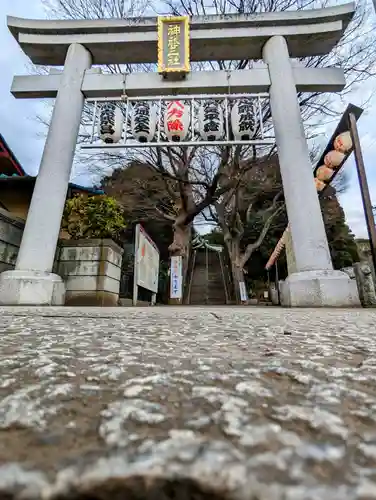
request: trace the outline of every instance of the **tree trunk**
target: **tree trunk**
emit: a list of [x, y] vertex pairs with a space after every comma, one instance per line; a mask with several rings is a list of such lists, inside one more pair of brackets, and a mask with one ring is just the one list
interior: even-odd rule
[[240, 289], [240, 283], [245, 283], [243, 267], [241, 265], [240, 242], [233, 238], [226, 240], [226, 242], [231, 262], [231, 266], [233, 281], [234, 290], [236, 301], [238, 304], [242, 303]]
[[188, 254], [190, 239], [191, 227], [183, 224], [176, 224], [175, 222], [173, 229], [173, 241], [169, 247], [170, 255], [173, 256], [181, 256], [184, 258], [186, 258]]
[[233, 277], [235, 292], [236, 293], [237, 303], [242, 303], [246, 301], [242, 300], [241, 293], [241, 283], [243, 283], [245, 288], [245, 281], [243, 268], [241, 267], [236, 263], [232, 266]]

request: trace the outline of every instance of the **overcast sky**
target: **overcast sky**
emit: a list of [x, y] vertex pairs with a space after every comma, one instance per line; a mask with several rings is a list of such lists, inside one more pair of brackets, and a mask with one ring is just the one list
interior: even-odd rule
[[[7, 29], [6, 22], [6, 15], [34, 18], [43, 18], [45, 14], [40, 0], [0, 0], [1, 7], [0, 44], [0, 116], [1, 132], [24, 168], [30, 174], [36, 174], [38, 169], [43, 148], [44, 140], [41, 136], [44, 128], [36, 122], [34, 117], [38, 114], [42, 114], [45, 110], [45, 104], [34, 100], [15, 100], [9, 92], [13, 75], [29, 73], [28, 61]], [[376, 99], [374, 98], [359, 122], [359, 128], [370, 188], [372, 201], [376, 205]], [[357, 237], [366, 237], [366, 230], [357, 178], [354, 164], [352, 159], [347, 162], [346, 169], [350, 177], [350, 189], [339, 198], [345, 210], [348, 223]], [[375, 82], [367, 82], [367, 89], [362, 88], [351, 97], [353, 104], [361, 105], [365, 91], [376, 90], [376, 78]], [[333, 130], [335, 124], [328, 131], [328, 140]]]

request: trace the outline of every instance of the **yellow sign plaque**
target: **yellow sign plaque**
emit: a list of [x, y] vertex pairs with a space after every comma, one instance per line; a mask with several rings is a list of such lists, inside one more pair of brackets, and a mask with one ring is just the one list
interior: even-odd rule
[[190, 70], [190, 65], [189, 26], [189, 16], [182, 16], [180, 17], [158, 17], [158, 72], [162, 74], [187, 74]]

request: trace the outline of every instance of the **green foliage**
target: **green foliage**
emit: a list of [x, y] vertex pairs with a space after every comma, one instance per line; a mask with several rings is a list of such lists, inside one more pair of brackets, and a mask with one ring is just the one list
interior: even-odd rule
[[172, 241], [173, 237], [173, 231], [172, 222], [163, 218], [156, 208], [162, 205], [162, 212], [166, 205], [170, 206], [165, 183], [161, 177], [156, 175], [155, 171], [142, 164], [138, 164], [134, 163], [126, 168], [116, 169], [108, 176], [102, 179], [101, 186], [105, 193], [118, 201], [123, 206], [125, 217], [128, 222], [128, 226], [124, 234], [125, 241], [131, 243], [134, 238], [134, 229], [137, 223], [141, 223], [146, 231], [156, 244], [160, 252], [160, 257], [162, 261], [168, 261], [169, 257], [169, 252], [168, 248]]
[[115, 198], [104, 195], [87, 197], [83, 195], [79, 195], [66, 201], [62, 223], [62, 228], [74, 239], [107, 238], [118, 240], [121, 232], [126, 228], [123, 210], [121, 206]]
[[223, 246], [225, 245], [222, 231], [218, 228], [214, 228], [211, 233], [204, 235], [204, 239], [210, 244], [215, 245], [219, 245]]
[[359, 261], [359, 254], [355, 239], [353, 234], [345, 221], [345, 215], [343, 210], [339, 203], [336, 195], [332, 193], [327, 196], [324, 196], [320, 202], [330, 250], [334, 268], [339, 269], [350, 266], [355, 262]]

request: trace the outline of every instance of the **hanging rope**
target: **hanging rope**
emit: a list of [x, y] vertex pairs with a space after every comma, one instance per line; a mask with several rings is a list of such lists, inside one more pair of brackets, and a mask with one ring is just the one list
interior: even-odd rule
[[123, 92], [121, 96], [122, 101], [127, 101], [128, 98], [126, 90], [127, 77], [127, 73], [122, 73], [122, 78]]
[[227, 72], [226, 79], [227, 77], [228, 92], [229, 96], [231, 93], [231, 85], [230, 81], [231, 77], [231, 70], [228, 69]]
[[286, 243], [287, 234], [289, 230], [289, 226], [287, 226], [282, 236], [278, 242], [267, 263], [265, 267], [266, 270], [269, 270], [273, 265], [276, 261], [284, 248]]

